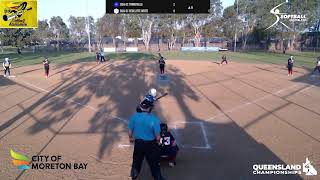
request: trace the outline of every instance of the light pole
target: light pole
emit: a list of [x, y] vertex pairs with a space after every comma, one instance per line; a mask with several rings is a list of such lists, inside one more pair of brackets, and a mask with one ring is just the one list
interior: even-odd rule
[[235, 25], [235, 29], [234, 44], [234, 52], [236, 52], [237, 44], [236, 46], [237, 40], [237, 27], [238, 13], [238, 0], [236, 1], [237, 7], [237, 15]]
[[90, 29], [89, 17], [88, 10], [88, 0], [86, 0], [86, 5], [87, 15], [86, 19], [87, 23], [85, 24], [87, 24], [87, 28], [88, 42], [88, 49], [90, 53], [92, 52], [91, 49], [91, 44]]

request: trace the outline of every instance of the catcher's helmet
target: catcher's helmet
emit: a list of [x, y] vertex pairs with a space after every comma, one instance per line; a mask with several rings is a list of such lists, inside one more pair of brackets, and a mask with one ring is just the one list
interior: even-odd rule
[[168, 127], [166, 123], [162, 123], [160, 124], [161, 134], [163, 133], [166, 133], [168, 131]]
[[136, 109], [137, 112], [149, 112], [153, 105], [151, 102], [145, 99], [145, 100], [142, 101]]

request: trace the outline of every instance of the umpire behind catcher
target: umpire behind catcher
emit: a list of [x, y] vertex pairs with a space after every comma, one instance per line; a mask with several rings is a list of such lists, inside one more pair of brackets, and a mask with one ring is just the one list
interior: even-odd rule
[[130, 142], [134, 142], [134, 149], [132, 166], [131, 173], [132, 180], [136, 180], [137, 179], [141, 169], [142, 163], [145, 156], [149, 166], [154, 180], [164, 180], [161, 174], [160, 167], [160, 150], [158, 145], [160, 138], [160, 122], [159, 118], [149, 112], [151, 105], [145, 101], [139, 105], [140, 110], [135, 113], [130, 119], [128, 126], [129, 131], [128, 133]]

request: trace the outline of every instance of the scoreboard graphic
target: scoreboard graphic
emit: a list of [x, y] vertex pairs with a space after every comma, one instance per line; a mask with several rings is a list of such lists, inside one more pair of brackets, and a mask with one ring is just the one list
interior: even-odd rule
[[106, 14], [117, 14], [121, 13], [126, 14], [155, 14], [186, 14], [190, 13], [197, 14], [208, 14], [210, 7], [210, 0], [106, 0]]

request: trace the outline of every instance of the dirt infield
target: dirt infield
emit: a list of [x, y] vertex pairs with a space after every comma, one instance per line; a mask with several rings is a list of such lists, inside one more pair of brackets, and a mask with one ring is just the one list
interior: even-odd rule
[[[12, 73], [17, 77], [9, 79], [0, 76], [0, 179], [72, 179], [90, 179], [129, 180], [132, 150], [127, 138], [127, 121], [145, 92], [152, 87], [157, 88], [160, 94], [169, 91], [169, 95], [159, 101], [154, 111], [169, 127], [175, 134], [181, 149], [175, 168], [170, 168], [163, 162], [162, 167], [163, 175], [170, 180], [209, 180], [302, 179], [319, 179], [319, 176], [291, 175], [254, 175], [252, 165], [257, 164], [303, 164], [308, 156], [314, 167], [320, 172], [320, 76], [310, 76], [308, 71], [302, 68], [295, 68], [294, 77], [288, 77], [285, 67], [266, 64], [245, 64], [233, 63], [221, 66], [212, 62], [198, 61], [168, 60], [167, 65], [167, 80], [159, 80], [157, 63], [149, 61], [110, 61], [104, 64], [86, 63], [51, 66], [51, 77], [45, 80], [42, 66], [31, 66], [16, 68]], [[62, 162], [77, 162], [88, 163], [86, 170], [39, 170], [31, 169], [22, 171], [13, 166], [9, 151], [14, 150], [29, 157], [36, 155], [62, 155]], [[144, 164], [140, 180], [151, 180], [148, 166]]]

